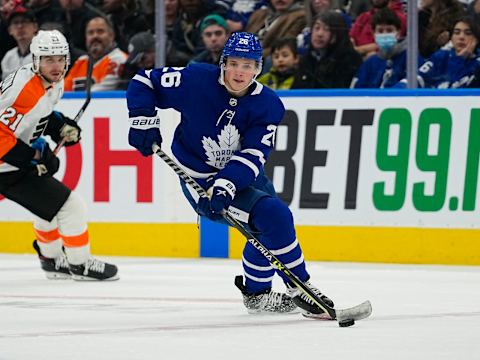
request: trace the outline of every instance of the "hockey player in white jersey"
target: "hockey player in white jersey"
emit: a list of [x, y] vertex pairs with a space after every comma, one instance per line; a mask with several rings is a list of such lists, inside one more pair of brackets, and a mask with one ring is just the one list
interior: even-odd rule
[[73, 145], [80, 140], [80, 127], [74, 122], [53, 109], [63, 93], [63, 80], [69, 64], [69, 48], [65, 38], [59, 31], [39, 31], [32, 41], [30, 49], [33, 56], [33, 64], [25, 65], [9, 76], [0, 85], [0, 194], [24, 207], [34, 214], [34, 230], [36, 237], [33, 245], [39, 256], [41, 267], [49, 279], [72, 278], [76, 280], [114, 280], [118, 278], [116, 266], [91, 257], [87, 227], [85, 205], [79, 196], [53, 177], [59, 167], [59, 160], [49, 147], [41, 135], [48, 135], [57, 143], [65, 138], [65, 146]]

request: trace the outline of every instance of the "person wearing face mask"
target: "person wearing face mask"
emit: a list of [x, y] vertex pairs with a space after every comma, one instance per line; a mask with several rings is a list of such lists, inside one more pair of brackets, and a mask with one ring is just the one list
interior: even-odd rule
[[[396, 13], [388, 8], [385, 8], [378, 11], [374, 16], [372, 20], [372, 29], [374, 33], [375, 42], [378, 47], [377, 53], [369, 57], [360, 67], [351, 84], [351, 88], [388, 88], [393, 86], [406, 77], [406, 51], [407, 45], [405, 40], [401, 38], [401, 22]], [[421, 65], [423, 60], [419, 58], [419, 64]]]
[[407, 21], [402, 9], [401, 4], [398, 0], [370, 0], [371, 9], [359, 15], [355, 21], [350, 31], [350, 38], [354, 45], [356, 51], [365, 59], [372, 55], [376, 54], [378, 48], [374, 38], [373, 29], [371, 25], [374, 15], [379, 11], [383, 9], [388, 8], [395, 12], [401, 23], [401, 35], [406, 36], [406, 29]]

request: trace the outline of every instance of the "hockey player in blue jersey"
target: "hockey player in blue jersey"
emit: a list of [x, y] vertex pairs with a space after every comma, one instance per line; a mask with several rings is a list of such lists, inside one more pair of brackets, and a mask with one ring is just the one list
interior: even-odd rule
[[[231, 35], [223, 50], [219, 67], [208, 64], [193, 64], [185, 68], [162, 68], [149, 71], [141, 71], [133, 77], [127, 91], [127, 100], [130, 120], [129, 143], [146, 156], [152, 155], [152, 144], [162, 142], [156, 108], [173, 108], [181, 113], [181, 120], [175, 132], [172, 144], [172, 153], [181, 167], [212, 195], [210, 199], [201, 198], [182, 181], [181, 184], [184, 194], [196, 212], [215, 221], [223, 221], [222, 211], [226, 209], [258, 235], [261, 242], [303, 281], [308, 282], [310, 277], [307, 271], [302, 251], [296, 238], [292, 214], [287, 206], [277, 197], [272, 184], [264, 174], [263, 166], [274, 146], [275, 132], [284, 114], [284, 106], [276, 94], [271, 90], [255, 81], [262, 68], [262, 48], [257, 37], [253, 34], [240, 32]], [[272, 281], [275, 271], [266, 258], [247, 241], [243, 253], [243, 263], [245, 283], [240, 275], [235, 282], [242, 292], [245, 306], [252, 313], [266, 312], [285, 313], [296, 311], [297, 306], [310, 313], [321, 314], [322, 310], [283, 277], [287, 289], [286, 293], [271, 291]], [[319, 297], [333, 307], [333, 302], [309, 283]]]

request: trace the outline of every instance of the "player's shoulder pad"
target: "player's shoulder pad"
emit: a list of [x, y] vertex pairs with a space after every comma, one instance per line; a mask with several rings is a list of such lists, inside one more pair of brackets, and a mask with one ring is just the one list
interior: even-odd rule
[[268, 115], [264, 120], [273, 121], [271, 120], [280, 122], [283, 117], [285, 110], [284, 105], [277, 93], [273, 90], [255, 81], [256, 87], [249, 96], [250, 103], [251, 103], [255, 113], [264, 116]]
[[208, 73], [219, 73], [220, 69], [218, 66], [212, 64], [206, 63], [193, 63], [189, 65], [186, 67], [193, 70], [191, 71], [196, 71]]
[[20, 93], [28, 82], [36, 75], [32, 69], [32, 64], [28, 64], [21, 67], [16, 71], [7, 76], [0, 84], [1, 88], [0, 89], [0, 93], [4, 94], [8, 94], [14, 98]]
[[209, 78], [218, 79], [218, 78], [220, 74], [220, 69], [218, 66], [206, 63], [194, 63], [189, 65], [184, 69], [187, 71], [192, 74], [195, 74], [195, 77], [205, 78]]
[[182, 79], [183, 86], [190, 87], [197, 89], [197, 90], [202, 88], [215, 86], [218, 81], [219, 73], [219, 68], [213, 65], [204, 63], [194, 63], [180, 70]]
[[255, 85], [256, 85], [255, 89], [251, 92], [249, 96], [253, 99], [257, 98], [259, 100], [258, 101], [275, 104], [276, 103], [283, 104], [280, 99], [278, 95], [275, 91], [268, 87], [256, 81], [255, 80]]

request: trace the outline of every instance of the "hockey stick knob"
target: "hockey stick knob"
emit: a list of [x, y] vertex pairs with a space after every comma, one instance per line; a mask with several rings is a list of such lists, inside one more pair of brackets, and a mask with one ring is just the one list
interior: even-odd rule
[[158, 143], [153, 143], [152, 147], [152, 151], [155, 153], [158, 153], [156, 152], [161, 149], [160, 148], [157, 144]]

